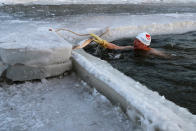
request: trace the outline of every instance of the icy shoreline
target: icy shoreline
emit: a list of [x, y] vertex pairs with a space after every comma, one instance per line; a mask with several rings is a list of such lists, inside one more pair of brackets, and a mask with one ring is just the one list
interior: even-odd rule
[[164, 96], [160, 96], [157, 92], [152, 91], [138, 82], [129, 77], [125, 76], [124, 74], [119, 71], [115, 69], [109, 64], [103, 60], [101, 60], [87, 53], [82, 50], [74, 51], [72, 56], [74, 60], [73, 64], [78, 75], [92, 85], [99, 91], [104, 94], [107, 98], [123, 108], [128, 115], [131, 120], [135, 123], [139, 123], [139, 124], [143, 130], [147, 130], [152, 131], [156, 130], [167, 131], [194, 131], [196, 122], [196, 115], [191, 114], [187, 109], [178, 106], [174, 103], [164, 98]]

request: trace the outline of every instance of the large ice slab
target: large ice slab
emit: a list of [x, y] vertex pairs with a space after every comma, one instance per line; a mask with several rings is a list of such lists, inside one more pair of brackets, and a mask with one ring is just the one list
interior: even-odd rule
[[8, 33], [3, 37], [3, 35], [0, 39], [1, 42], [0, 47], [0, 54], [1, 60], [5, 63], [12, 65], [16, 64], [35, 65], [46, 65], [60, 63], [65, 61], [68, 60], [71, 54], [71, 45], [57, 36], [56, 33], [48, 31], [49, 27], [44, 27], [46, 28], [39, 27], [39, 28], [35, 30], [31, 30], [32, 27], [29, 27], [29, 31], [25, 31], [18, 33], [17, 31]]
[[118, 70], [114, 69], [111, 65], [104, 61], [91, 55], [86, 53], [83, 50], [73, 51], [74, 66], [78, 74], [84, 79], [92, 85], [99, 91], [116, 104], [120, 104], [127, 113], [131, 120], [138, 124], [145, 130], [152, 131], [156, 130], [167, 131], [194, 131], [196, 128], [196, 116], [192, 114], [184, 108], [178, 106], [172, 102], [165, 99], [164, 96], [160, 96], [157, 92], [153, 92], [138, 82], [126, 76]]
[[14, 65], [7, 68], [6, 74], [6, 78], [11, 80], [14, 81], [22, 81], [36, 79], [41, 79], [54, 76], [57, 76], [65, 72], [71, 70], [72, 66], [72, 65], [71, 61], [67, 61], [65, 62], [60, 64], [56, 64], [44, 66], [37, 66], [19, 65]]
[[[38, 26], [37, 23], [32, 24], [33, 22], [29, 24], [24, 21], [7, 21], [10, 25], [10, 30], [4, 30], [7, 26], [2, 27], [2, 34], [0, 40], [0, 55], [1, 61], [4, 65], [1, 69], [1, 75], [6, 69], [6, 75], [5, 73], [6, 78], [10, 79], [14, 81], [20, 81], [36, 79], [41, 79], [47, 77], [56, 76], [61, 74], [71, 69], [71, 63], [70, 59], [72, 47], [70, 44], [58, 36], [53, 32], [49, 31], [50, 27]], [[6, 24], [3, 21], [2, 24]], [[14, 29], [11, 27], [15, 27]]]

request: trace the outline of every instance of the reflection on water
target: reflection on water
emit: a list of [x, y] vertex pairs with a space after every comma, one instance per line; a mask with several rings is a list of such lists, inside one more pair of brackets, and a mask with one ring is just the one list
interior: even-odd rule
[[[131, 51], [120, 51], [104, 50], [102, 49], [96, 53], [97, 48], [92, 48], [92, 46], [85, 47], [85, 50], [108, 61], [112, 66], [116, 68], [122, 72], [147, 86], [149, 88], [160, 93], [160, 95], [164, 95], [168, 99], [183, 107], [187, 108], [194, 114], [196, 114], [196, 32], [191, 32], [186, 34], [176, 35], [153, 36], [152, 43], [152, 47], [166, 52], [173, 55], [171, 59], [167, 59], [159, 58], [152, 56], [141, 56], [141, 51], [140, 53]], [[133, 43], [133, 39], [119, 40], [112, 42], [120, 45], [128, 45]]]

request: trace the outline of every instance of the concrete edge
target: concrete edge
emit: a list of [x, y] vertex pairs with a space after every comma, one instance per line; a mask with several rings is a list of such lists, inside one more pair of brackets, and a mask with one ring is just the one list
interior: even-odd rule
[[[141, 125], [144, 130], [155, 130], [174, 131], [172, 130], [179, 131], [188, 131], [186, 130], [192, 131], [196, 129], [196, 116], [192, 114], [187, 110], [183, 108], [178, 106], [172, 102], [169, 101], [160, 96], [157, 92], [153, 92], [144, 86], [139, 84], [139, 88], [143, 89], [139, 92], [131, 88], [138, 88], [131, 85], [129, 81], [134, 81], [130, 78], [129, 78], [117, 70], [110, 65], [106, 62], [99, 59], [87, 53], [82, 50], [73, 51], [72, 56], [73, 64], [73, 68], [78, 75], [79, 76], [90, 85], [94, 87], [101, 93], [108, 98], [111, 102], [121, 106], [131, 120]], [[120, 79], [124, 79], [128, 81], [122, 81], [126, 83], [121, 86], [121, 81], [119, 80], [108, 78], [105, 71], [105, 65], [113, 70], [109, 72], [115, 76], [119, 74]], [[137, 101], [136, 97], [141, 96], [143, 97], [141, 101]], [[103, 65], [102, 72], [100, 71], [98, 65]], [[138, 82], [135, 81], [134, 84], [138, 85]], [[126, 90], [120, 90], [124, 88]], [[133, 90], [130, 93], [129, 90]], [[134, 91], [135, 93], [130, 94]], [[117, 86], [118, 90], [115, 86]], [[158, 102], [158, 106], [156, 105]], [[150, 97], [152, 98], [145, 98]], [[141, 91], [144, 90], [144, 92]], [[120, 89], [119, 87], [120, 84]]]

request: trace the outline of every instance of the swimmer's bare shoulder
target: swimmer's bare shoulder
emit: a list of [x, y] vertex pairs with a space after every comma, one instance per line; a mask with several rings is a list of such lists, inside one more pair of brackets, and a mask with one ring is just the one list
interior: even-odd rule
[[158, 56], [164, 58], [170, 58], [171, 56], [170, 55], [165, 53], [165, 52], [157, 50], [158, 49], [150, 48], [151, 49], [147, 52], [150, 54]]

